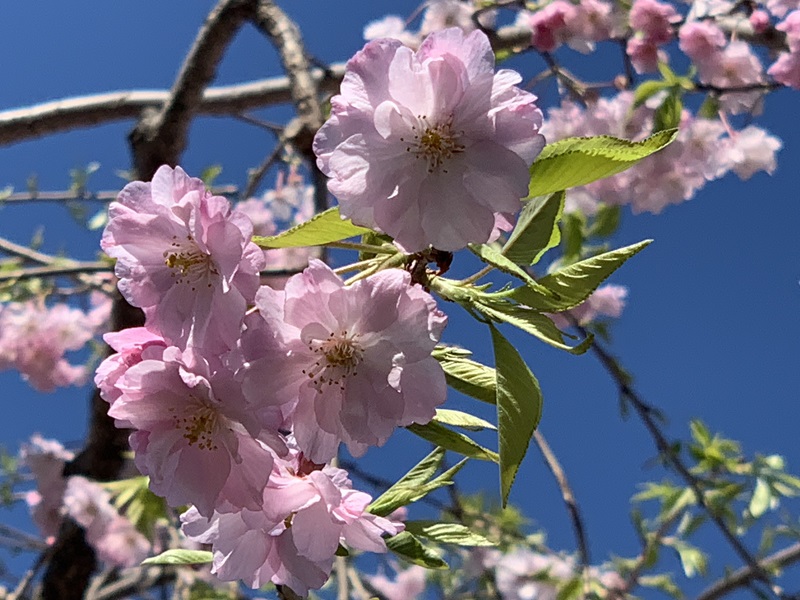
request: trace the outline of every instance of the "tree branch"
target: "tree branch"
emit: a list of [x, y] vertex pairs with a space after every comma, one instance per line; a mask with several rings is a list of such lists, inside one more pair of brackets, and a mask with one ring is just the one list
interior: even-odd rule
[[189, 125], [203, 97], [203, 91], [214, 77], [219, 62], [225, 50], [246, 19], [252, 16], [253, 0], [221, 0], [208, 16], [181, 68], [167, 100], [159, 110], [146, 110], [130, 136], [136, 170], [139, 178], [146, 181], [151, 179], [158, 167], [164, 164], [175, 166], [186, 145]]
[[573, 526], [577, 542], [581, 567], [585, 570], [590, 564], [590, 557], [586, 534], [581, 514], [572, 490], [569, 484], [564, 471], [555, 455], [544, 437], [539, 430], [535, 430], [533, 436], [535, 442], [542, 454], [559, 487]]
[[[750, 584], [754, 579], [758, 579], [758, 572], [754, 571], [749, 565], [734, 572], [707, 588], [699, 594], [696, 600], [716, 600], [739, 588]], [[800, 560], [800, 541], [789, 546], [766, 557], [758, 562], [760, 569], [764, 571], [786, 566]]]

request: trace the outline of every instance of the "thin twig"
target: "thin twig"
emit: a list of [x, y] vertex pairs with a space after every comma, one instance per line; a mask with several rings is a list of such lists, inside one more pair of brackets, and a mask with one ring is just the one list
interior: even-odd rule
[[576, 500], [565, 473], [553, 451], [539, 430], [535, 430], [533, 436], [534, 441], [541, 452], [547, 465], [557, 482], [572, 523], [577, 543], [579, 558], [582, 570], [586, 570], [590, 564], [590, 557], [585, 526]]
[[19, 281], [39, 277], [52, 277], [85, 275], [90, 273], [113, 272], [113, 266], [106, 262], [75, 262], [64, 265], [55, 264], [36, 267], [31, 267], [10, 271], [0, 273], [0, 282], [5, 281], [14, 280]]
[[[753, 580], [758, 579], [758, 573], [748, 566], [739, 569], [707, 588], [699, 594], [696, 600], [716, 600], [730, 593], [739, 588], [750, 584]], [[786, 566], [800, 560], [800, 541], [795, 543], [758, 561], [760, 568], [765, 571]]]
[[[604, 347], [595, 340], [592, 346], [592, 350], [617, 384], [620, 394], [631, 403], [653, 439], [660, 454], [680, 476], [693, 492], [696, 502], [711, 519], [740, 558], [753, 573], [752, 579], [757, 579], [772, 588], [770, 577], [725, 523], [718, 513], [710, 507], [696, 477], [692, 475], [688, 468], [673, 450], [669, 442], [661, 432], [653, 417], [653, 408], [643, 401], [632, 387], [616, 361]], [[589, 333], [582, 327], [576, 327], [584, 336]]]
[[[119, 194], [119, 190], [107, 190], [91, 193], [76, 194], [75, 192], [68, 190], [63, 191], [23, 192], [13, 193], [4, 198], [0, 198], [0, 205], [16, 203], [45, 202], [49, 202], [60, 203], [82, 201], [107, 203], [116, 200]], [[232, 185], [212, 187], [210, 191], [215, 195], [230, 197], [238, 195], [239, 187]]]
[[249, 171], [248, 180], [242, 198], [245, 199], [252, 197], [256, 191], [267, 171], [278, 158], [281, 152], [285, 146], [286, 142], [282, 135], [278, 142], [270, 153], [259, 166]]

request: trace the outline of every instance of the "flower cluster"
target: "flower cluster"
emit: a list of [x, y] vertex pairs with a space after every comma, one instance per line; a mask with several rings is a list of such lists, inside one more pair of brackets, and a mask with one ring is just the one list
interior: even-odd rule
[[79, 350], [105, 326], [110, 314], [110, 301], [103, 295], [92, 296], [97, 304], [88, 312], [60, 303], [48, 308], [41, 299], [0, 304], [0, 370], [15, 368], [33, 388], [42, 392], [49, 392], [58, 387], [84, 384], [89, 374], [85, 367], [71, 364], [64, 356], [66, 352]]
[[256, 587], [270, 581], [301, 591], [321, 586], [328, 577], [338, 543], [369, 551], [386, 551], [382, 535], [395, 535], [403, 525], [365, 512], [371, 497], [353, 489], [344, 472], [327, 466], [343, 441], [354, 456], [385, 442], [397, 426], [428, 422], [447, 395], [443, 371], [431, 354], [447, 321], [429, 294], [411, 283], [408, 272], [390, 268], [347, 286], [326, 264], [313, 259], [307, 268], [287, 280], [283, 291], [259, 283], [259, 273], [265, 264], [264, 253], [251, 240], [253, 225], [247, 216], [178, 168], [163, 166], [149, 183], [129, 183], [110, 208], [110, 219], [103, 236], [103, 248], [116, 259], [120, 291], [130, 303], [145, 310], [145, 326], [106, 335], [106, 340], [116, 352], [99, 366], [95, 380], [118, 426], [135, 429], [130, 438], [138, 469], [149, 478], [151, 489], [173, 506], [193, 505], [184, 516], [184, 532], [193, 540], [214, 545], [214, 572], [224, 580], [241, 579]]
[[[727, 130], [721, 121], [694, 117], [684, 111], [677, 139], [662, 151], [622, 173], [567, 192], [567, 211], [580, 210], [586, 214], [595, 214], [599, 202], [631, 206], [634, 212], [660, 213], [667, 205], [687, 201], [709, 181], [719, 178], [732, 170], [742, 179], [750, 178], [757, 171], [773, 172], [776, 166], [775, 155], [782, 143], [759, 127], [751, 125], [738, 132]], [[623, 92], [610, 99], [602, 98], [584, 108], [572, 102], [565, 102], [561, 107], [550, 110], [541, 131], [552, 141], [574, 136], [609, 135], [631, 139], [643, 139], [653, 130], [653, 109], [645, 105], [633, 109], [633, 94]]]
[[130, 567], [138, 565], [152, 550], [146, 537], [136, 529], [129, 519], [120, 514], [112, 504], [110, 495], [100, 485], [80, 476], [63, 477], [64, 464], [74, 458], [72, 453], [64, 449], [60, 443], [34, 435], [29, 442], [22, 447], [20, 455], [21, 461], [31, 472], [36, 482], [37, 488], [26, 493], [24, 498], [30, 509], [32, 517], [49, 544], [53, 542], [65, 516], [69, 516], [84, 528], [87, 542], [92, 546], [100, 559], [108, 565], [120, 567]]

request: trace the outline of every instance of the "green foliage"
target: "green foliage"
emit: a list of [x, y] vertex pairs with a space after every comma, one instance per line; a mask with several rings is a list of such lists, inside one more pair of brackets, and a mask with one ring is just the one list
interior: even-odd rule
[[156, 556], [148, 558], [142, 561], [142, 565], [185, 565], [204, 564], [212, 562], [213, 556], [212, 552], [208, 551], [181, 549], [169, 549]]
[[472, 353], [467, 350], [451, 347], [439, 346], [433, 351], [433, 356], [438, 360], [444, 371], [448, 385], [458, 391], [464, 394], [481, 401], [494, 404], [496, 395], [495, 388], [496, 375], [494, 369], [467, 358]]
[[269, 236], [253, 236], [253, 242], [265, 249], [292, 247], [317, 246], [339, 241], [369, 233], [370, 229], [354, 225], [350, 220], [341, 218], [338, 207], [334, 207], [316, 215], [311, 219], [277, 235]]
[[406, 561], [430, 569], [447, 569], [448, 565], [439, 555], [436, 551], [424, 545], [418, 538], [408, 531], [403, 531], [397, 535], [386, 539], [386, 545], [391, 551]]
[[431, 479], [441, 465], [445, 454], [445, 448], [438, 447], [423, 459], [405, 475], [370, 504], [367, 510], [372, 513], [381, 516], [386, 516], [398, 508], [420, 499], [432, 491], [444, 486], [452, 485], [454, 475], [465, 465], [466, 459], [461, 461], [434, 479]]
[[609, 136], [604, 136], [577, 138], [567, 138], [547, 145], [530, 168], [531, 179], [529, 189], [529, 197], [544, 196], [552, 193], [587, 184], [597, 180], [614, 175], [623, 171], [672, 142], [677, 134], [677, 130], [666, 130], [657, 133], [639, 142], [633, 142]]
[[483, 536], [473, 531], [469, 528], [461, 524], [455, 523], [445, 523], [429, 520], [417, 520], [415, 521], [405, 521], [406, 532], [407, 531], [418, 537], [423, 537], [435, 542], [454, 545], [471, 547], [480, 546], [494, 546], [495, 544]]
[[102, 485], [111, 493], [114, 506], [128, 518], [141, 533], [148, 537], [152, 536], [154, 526], [157, 520], [166, 517], [166, 504], [164, 499], [152, 493], [148, 487], [149, 479], [143, 476], [123, 480], [103, 483]]
[[537, 263], [548, 249], [555, 247], [560, 243], [561, 235], [558, 225], [562, 215], [565, 194], [562, 190], [549, 195], [533, 198], [526, 203], [519, 216], [516, 225], [502, 249], [502, 254], [514, 263], [522, 265], [532, 265]]
[[424, 425], [412, 424], [405, 428], [422, 438], [444, 448], [458, 453], [469, 458], [474, 458], [480, 460], [495, 462], [500, 461], [497, 453], [482, 446], [467, 436], [452, 430], [434, 421], [432, 421]]
[[468, 430], [471, 431], [480, 431], [486, 429], [496, 430], [496, 427], [491, 423], [473, 415], [461, 411], [448, 409], [436, 409], [436, 414], [433, 420], [441, 424]]
[[470, 244], [468, 248], [484, 262], [494, 267], [500, 271], [514, 276], [520, 279], [537, 292], [545, 296], [552, 296], [554, 295], [550, 290], [539, 285], [526, 271], [511, 260], [499, 252], [488, 245], [480, 245]]
[[673, 87], [656, 110], [654, 116], [654, 121], [653, 132], [675, 129], [680, 124], [683, 107], [682, 98], [682, 89]]
[[217, 178], [223, 171], [223, 167], [219, 164], [212, 164], [203, 169], [200, 175], [200, 178], [203, 182], [207, 188], [210, 188], [214, 183]]
[[497, 368], [497, 389], [498, 440], [500, 463], [500, 476], [502, 504], [506, 506], [510, 491], [520, 465], [526, 453], [533, 433], [539, 422], [542, 412], [542, 394], [537, 380], [517, 351], [494, 326], [490, 325]]
[[652, 240], [646, 240], [635, 244], [595, 256], [562, 268], [539, 279], [538, 283], [557, 294], [558, 301], [548, 296], [542, 296], [528, 286], [518, 287], [509, 296], [516, 301], [531, 308], [550, 312], [559, 312], [573, 308], [585, 300], [604, 281], [629, 259], [650, 244]]

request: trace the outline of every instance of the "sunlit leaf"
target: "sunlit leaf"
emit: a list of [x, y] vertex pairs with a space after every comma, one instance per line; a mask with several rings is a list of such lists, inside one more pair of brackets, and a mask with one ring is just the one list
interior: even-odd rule
[[465, 435], [452, 430], [434, 421], [432, 421], [424, 425], [414, 424], [408, 425], [407, 429], [422, 438], [442, 447], [468, 457], [486, 461], [499, 462], [498, 454], [484, 447]]
[[311, 246], [316, 246], [338, 241], [366, 234], [372, 230], [355, 225], [349, 220], [341, 218], [338, 207], [334, 207], [316, 215], [311, 219], [277, 235], [264, 237], [254, 235], [253, 240], [256, 244], [265, 249], [276, 248]]
[[403, 559], [414, 564], [430, 569], [444, 569], [448, 568], [447, 563], [433, 550], [427, 547], [411, 533], [404, 531], [394, 536], [386, 539], [386, 544], [389, 549]]
[[203, 564], [212, 562], [213, 556], [212, 552], [208, 551], [181, 549], [170, 549], [156, 556], [145, 559], [141, 564], [166, 565]]
[[514, 481], [520, 465], [527, 451], [532, 435], [538, 424], [542, 413], [542, 394], [537, 380], [517, 351], [496, 328], [490, 324], [494, 350], [497, 374], [497, 403], [501, 493], [502, 505], [506, 505]]
[[561, 191], [546, 196], [534, 198], [527, 202], [520, 214], [515, 227], [502, 249], [502, 254], [515, 263], [530, 265], [536, 264], [547, 250], [557, 246], [560, 242], [561, 237], [558, 225], [563, 210], [565, 194]]
[[464, 546], [494, 546], [495, 544], [483, 536], [472, 531], [464, 525], [456, 523], [443, 523], [435, 521], [425, 520], [405, 521], [406, 530], [416, 536], [426, 538], [436, 542]]
[[491, 423], [485, 420], [470, 414], [461, 411], [448, 409], [436, 409], [436, 415], [433, 420], [442, 424], [473, 431], [478, 431], [486, 429], [496, 430], [496, 427]]

